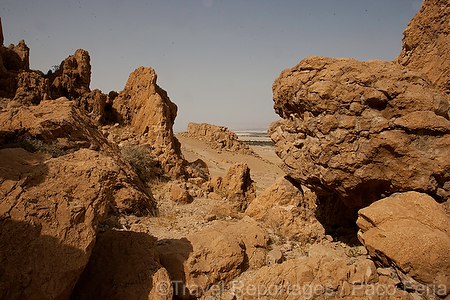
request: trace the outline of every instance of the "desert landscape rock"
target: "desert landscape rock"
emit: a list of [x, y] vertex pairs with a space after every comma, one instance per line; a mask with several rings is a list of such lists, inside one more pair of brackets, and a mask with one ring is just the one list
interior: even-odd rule
[[112, 107], [116, 113], [116, 117], [119, 123], [123, 125], [131, 125], [134, 131], [140, 135], [143, 139], [140, 143], [149, 143], [153, 148], [154, 157], [159, 160], [164, 171], [168, 174], [175, 177], [184, 175], [183, 162], [181, 155], [180, 144], [173, 134], [173, 126], [177, 113], [177, 107], [169, 98], [166, 91], [162, 89], [156, 84], [157, 76], [155, 71], [151, 68], [140, 67], [131, 73], [123, 91], [114, 99]]
[[1, 169], [1, 214], [2, 275], [1, 294], [3, 299], [20, 299], [25, 296], [29, 299], [67, 299], [77, 280], [86, 265], [95, 242], [99, 226], [103, 222], [110, 211], [134, 211], [140, 208], [152, 212], [152, 198], [128, 182], [124, 172], [114, 159], [88, 149], [82, 149], [73, 153], [55, 158], [43, 153], [30, 153], [21, 148], [0, 149]]
[[[272, 124], [269, 131], [277, 147], [277, 152], [285, 163], [284, 168], [287, 174], [321, 194], [336, 193], [348, 207], [363, 207], [387, 195], [400, 191], [419, 190], [446, 200], [449, 162], [447, 152], [449, 141], [448, 98], [421, 76], [392, 62], [374, 61], [362, 62], [351, 59], [333, 59], [322, 57], [308, 57], [294, 68], [283, 71], [273, 85], [275, 109], [283, 119]], [[435, 103], [446, 103], [442, 107]]]
[[234, 132], [223, 126], [189, 123], [187, 132], [174, 134], [173, 127], [178, 108], [158, 84], [155, 69], [141, 66], [131, 73], [123, 91], [106, 93], [90, 89], [91, 69], [89, 52], [80, 49], [46, 74], [29, 68], [30, 49], [23, 41], [5, 48], [0, 27], [0, 299], [198, 299], [202, 300], [281, 299], [448, 299], [450, 288], [450, 218], [448, 214], [450, 190], [450, 134], [447, 58], [448, 2], [426, 0], [405, 31], [402, 53], [393, 61], [341, 59], [312, 56], [306, 58], [293, 68], [283, 71], [273, 84], [274, 109], [282, 119], [273, 123], [268, 131], [275, 145], [244, 144]]
[[220, 126], [204, 123], [199, 124], [190, 122], [187, 127], [186, 135], [193, 137], [206, 142], [213, 148], [219, 151], [230, 151], [234, 153], [239, 153], [249, 155], [255, 155], [254, 151], [246, 144], [240, 140], [236, 134], [224, 126]]
[[416, 192], [407, 192], [394, 194], [387, 198], [382, 199], [359, 211], [359, 216], [357, 223], [361, 230], [360, 238], [372, 257], [384, 266], [394, 265], [399, 271], [425, 286], [431, 287], [436, 291], [442, 289], [440, 296], [446, 296], [450, 291], [442, 287], [450, 287], [450, 219], [436, 201], [428, 195]]
[[50, 88], [53, 100], [54, 99], [64, 96], [72, 100], [79, 98], [83, 94], [90, 92], [91, 69], [90, 56], [87, 50], [79, 49], [75, 51], [74, 55], [70, 56], [63, 61], [55, 72], [50, 75], [50, 79], [51, 83]]
[[443, 92], [448, 95], [450, 91], [450, 85], [449, 87], [450, 77], [449, 68], [450, 60], [448, 56], [448, 46], [447, 37], [449, 33], [449, 28], [447, 25], [450, 19], [450, 8], [444, 3], [438, 0], [425, 0], [420, 10], [409, 23], [407, 29], [403, 32], [404, 36], [402, 40], [403, 44], [401, 52], [396, 61], [410, 70], [418, 71], [423, 74], [436, 86]]
[[254, 221], [243, 221], [234, 222], [214, 221], [212, 226], [208, 228], [179, 240], [162, 240], [157, 248], [161, 258], [161, 263], [168, 271], [176, 285], [175, 294], [181, 299], [192, 299], [200, 297], [205, 294], [211, 285], [229, 281], [237, 276], [243, 271], [249, 268], [257, 268], [263, 266], [268, 240], [268, 236], [263, 229], [257, 226]]
[[75, 288], [71, 298], [75, 300], [88, 299], [128, 299], [132, 300], [139, 299], [171, 300], [173, 297], [173, 290], [168, 289], [167, 291], [162, 289], [161, 283], [170, 283], [169, 275], [159, 262], [159, 255], [156, 250], [154, 238], [148, 234], [139, 232], [110, 230], [99, 235], [92, 253], [91, 258]]
[[240, 210], [244, 212], [248, 205], [256, 196], [254, 183], [250, 175], [250, 170], [247, 164], [243, 163], [237, 163], [229, 168], [225, 175], [213, 177], [207, 184], [208, 191], [214, 193], [220, 197], [224, 198], [233, 203]]
[[288, 177], [281, 177], [270, 187], [256, 197], [248, 206], [245, 213], [256, 220], [263, 222], [269, 226], [280, 235], [289, 240], [294, 240], [305, 244], [319, 241], [325, 238], [325, 230], [316, 218], [315, 214], [317, 197], [305, 187], [300, 187]]

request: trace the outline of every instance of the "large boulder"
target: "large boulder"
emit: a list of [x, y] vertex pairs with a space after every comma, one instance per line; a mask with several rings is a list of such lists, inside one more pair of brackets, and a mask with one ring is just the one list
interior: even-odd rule
[[96, 239], [96, 234], [100, 225], [112, 209], [131, 212], [141, 210], [145, 212], [152, 211], [152, 199], [136, 186], [132, 184], [120, 164], [111, 157], [89, 149], [82, 149], [75, 152], [54, 158], [47, 154], [39, 153], [30, 153], [20, 148], [0, 149], [0, 245], [2, 262], [0, 276], [0, 299], [67, 299], [77, 280], [87, 263]]
[[199, 124], [195, 123], [189, 123], [187, 127], [186, 135], [190, 136], [205, 142], [210, 145], [214, 149], [221, 151], [229, 151], [235, 153], [239, 153], [249, 155], [256, 155], [252, 149], [246, 144], [240, 140], [235, 132], [231, 131], [225, 126], [220, 126], [203, 123]]
[[268, 132], [276, 145], [276, 152], [284, 162], [283, 168], [288, 175], [317, 192], [319, 196], [326, 194], [337, 194], [348, 207], [363, 207], [389, 194], [400, 191], [416, 190], [425, 192], [438, 198], [447, 199], [450, 189], [450, 164], [449, 153], [450, 139], [449, 103], [447, 97], [425, 79], [395, 63], [375, 60], [364, 62], [351, 59], [335, 59], [312, 56], [305, 59], [292, 69], [284, 70], [273, 84], [274, 109], [283, 119], [272, 124]]
[[161, 264], [168, 270], [174, 285], [174, 294], [181, 299], [192, 299], [204, 295], [211, 286], [227, 282], [231, 280], [248, 268], [259, 268], [264, 264], [265, 252], [268, 242], [268, 234], [250, 220], [246, 220], [233, 223], [221, 221], [214, 221], [210, 227], [179, 240], [162, 240], [157, 247], [161, 260]]
[[[422, 193], [414, 192], [397, 193], [387, 198], [382, 199], [359, 211], [359, 217], [356, 224], [361, 228], [360, 238], [372, 257], [384, 266], [392, 265], [401, 272], [419, 283], [424, 287], [429, 287], [440, 296], [444, 296], [450, 292], [450, 219], [440, 205], [430, 196]], [[405, 286], [409, 286], [408, 282], [404, 282]]]
[[159, 256], [155, 246], [154, 238], [145, 233], [112, 230], [99, 234], [89, 262], [83, 272], [72, 294], [70, 299], [75, 300], [106, 299], [141, 300], [171, 300], [173, 296], [173, 291], [169, 275], [159, 262]]
[[173, 126], [177, 113], [177, 106], [169, 98], [166, 92], [156, 84], [157, 78], [155, 71], [151, 68], [140, 67], [130, 74], [125, 87], [113, 101], [112, 108], [115, 112], [115, 117], [121, 125], [131, 125], [134, 131], [143, 138], [141, 143], [147, 143], [151, 145], [153, 149], [152, 151], [155, 157], [160, 163], [166, 173], [174, 177], [183, 175], [184, 171], [180, 144], [174, 135], [173, 130]]
[[256, 197], [248, 206], [245, 212], [247, 215], [265, 224], [265, 226], [270, 228], [277, 234], [284, 237], [288, 240], [293, 240], [298, 241], [304, 244], [311, 243], [322, 240], [325, 236], [325, 232], [324, 228], [319, 222], [316, 217], [317, 199], [313, 193], [308, 189], [300, 186], [287, 177], [281, 177], [270, 187]]
[[411, 70], [421, 72], [429, 78], [433, 84], [440, 88], [445, 93], [450, 93], [450, 59], [448, 55], [449, 48], [448, 39], [450, 32], [450, 28], [448, 25], [450, 21], [450, 6], [447, 1], [433, 0], [426, 0], [422, 2], [422, 7], [410, 22], [407, 28], [403, 33], [403, 46], [400, 54], [396, 61]]
[[[131, 212], [139, 214], [147, 214], [147, 212], [154, 212], [155, 204], [151, 195], [146, 192], [145, 188], [131, 166], [121, 156], [118, 147], [108, 142], [82, 110], [77, 109], [73, 103], [64, 97], [59, 99], [43, 101], [38, 106], [21, 107], [6, 109], [0, 112], [0, 140], [3, 148], [13, 148], [21, 147], [31, 152], [41, 152], [49, 154], [54, 157], [59, 157], [87, 148], [112, 159], [120, 168], [121, 176], [116, 178], [118, 186], [114, 193], [122, 195], [114, 207], [120, 212]], [[126, 192], [118, 187], [120, 186], [131, 189]]]

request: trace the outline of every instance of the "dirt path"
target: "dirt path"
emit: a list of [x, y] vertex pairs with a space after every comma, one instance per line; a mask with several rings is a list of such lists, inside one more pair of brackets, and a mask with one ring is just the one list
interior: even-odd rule
[[224, 175], [228, 168], [234, 164], [242, 162], [246, 163], [250, 169], [251, 178], [255, 181], [258, 194], [273, 184], [277, 178], [284, 176], [284, 172], [277, 166], [282, 162], [274, 152], [274, 147], [262, 146], [250, 146], [259, 156], [238, 154], [226, 151], [219, 152], [211, 148], [205, 143], [194, 138], [184, 136], [177, 134], [176, 136], [182, 144], [182, 152], [185, 158], [191, 162], [201, 158], [208, 166], [211, 176], [220, 176]]

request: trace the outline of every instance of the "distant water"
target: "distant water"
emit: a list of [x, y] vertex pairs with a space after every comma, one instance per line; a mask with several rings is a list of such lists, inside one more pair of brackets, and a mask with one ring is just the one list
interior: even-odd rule
[[274, 146], [274, 145], [271, 139], [267, 134], [267, 131], [250, 130], [248, 131], [234, 131], [238, 136], [240, 140], [251, 146]]

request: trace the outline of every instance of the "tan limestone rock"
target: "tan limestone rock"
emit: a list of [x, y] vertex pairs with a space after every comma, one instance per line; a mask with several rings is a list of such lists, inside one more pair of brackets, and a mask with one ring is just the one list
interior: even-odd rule
[[448, 36], [450, 32], [450, 28], [448, 25], [450, 21], [450, 6], [446, 1], [432, 0], [426, 0], [422, 2], [422, 6], [420, 10], [409, 23], [407, 28], [404, 32], [402, 51], [396, 60], [397, 62], [411, 70], [414, 70], [424, 74], [447, 95], [450, 91], [450, 73], [449, 69], [450, 63], [450, 58], [448, 54], [450, 47], [448, 43]]
[[446, 182], [450, 181], [448, 151], [450, 143], [448, 111], [436, 102], [448, 104], [448, 99], [425, 79], [395, 63], [375, 60], [363, 62], [352, 59], [335, 59], [311, 56], [305, 59], [292, 69], [284, 70], [273, 85], [274, 109], [283, 119], [272, 124], [268, 132], [276, 145], [276, 152], [284, 162], [284, 169], [288, 175], [317, 192], [319, 196], [323, 194], [337, 194], [348, 207], [363, 207], [387, 195], [398, 191], [419, 190], [441, 197], [448, 191]]
[[206, 294], [208, 288], [212, 285], [230, 281], [247, 268], [260, 268], [264, 263], [265, 251], [268, 241], [267, 233], [250, 220], [235, 222], [213, 221], [210, 227], [180, 240], [163, 240], [157, 247], [161, 260], [162, 265], [167, 269], [174, 283], [175, 295], [182, 299], [192, 299]]
[[212, 191], [228, 201], [233, 202], [236, 208], [241, 211], [245, 210], [250, 202], [256, 197], [255, 185], [250, 176], [250, 170], [247, 164], [243, 163], [237, 163], [229, 168], [224, 176], [213, 177], [208, 184], [210, 191]]
[[290, 240], [295, 240], [304, 243], [309, 243], [319, 241], [325, 237], [325, 231], [323, 227], [316, 218], [315, 214], [317, 206], [316, 199], [311, 191], [304, 187], [300, 186], [287, 177], [281, 177], [270, 187], [256, 197], [249, 205], [245, 213], [256, 220], [263, 222], [265, 225], [270, 227], [278, 234]]
[[98, 228], [111, 210], [128, 211], [140, 210], [146, 214], [154, 212], [153, 200], [136, 186], [132, 184], [123, 169], [113, 158], [88, 149], [82, 149], [74, 153], [54, 158], [47, 154], [39, 153], [30, 153], [20, 148], [0, 149], [0, 229], [0, 246], [2, 259], [0, 293], [2, 299], [67, 299], [77, 280], [86, 265], [95, 242]]
[[256, 155], [250, 147], [239, 139], [236, 133], [235, 133], [224, 126], [220, 126], [203, 123], [199, 124], [190, 122], [188, 125], [186, 134], [191, 137], [198, 139], [207, 143], [214, 149], [221, 151], [229, 151], [231, 152], [249, 155]]
[[90, 92], [91, 71], [90, 58], [88, 51], [79, 48], [75, 53], [64, 60], [60, 65], [59, 69], [50, 75], [50, 89], [52, 98], [55, 99], [64, 96], [71, 100], [76, 99], [86, 93]]
[[450, 257], [448, 249], [450, 249], [450, 219], [440, 205], [432, 198], [426, 194], [415, 192], [408, 192], [404, 193], [397, 193], [387, 198], [382, 199], [359, 211], [359, 217], [357, 223], [361, 230], [360, 239], [368, 250], [369, 254], [385, 266], [391, 265], [397, 268], [402, 272], [422, 284], [434, 287], [437, 291], [440, 285], [450, 287]]
[[156, 84], [157, 76], [155, 72], [152, 68], [148, 68], [140, 67], [131, 73], [124, 88], [114, 100], [112, 107], [117, 113], [116, 117], [119, 123], [123, 125], [131, 125], [136, 133], [144, 137], [141, 143], [147, 143], [152, 146], [154, 155], [160, 162], [166, 173], [174, 177], [184, 175], [183, 162], [179, 141], [175, 137], [173, 131], [173, 126], [177, 113], [177, 107], [169, 98], [166, 92]]

